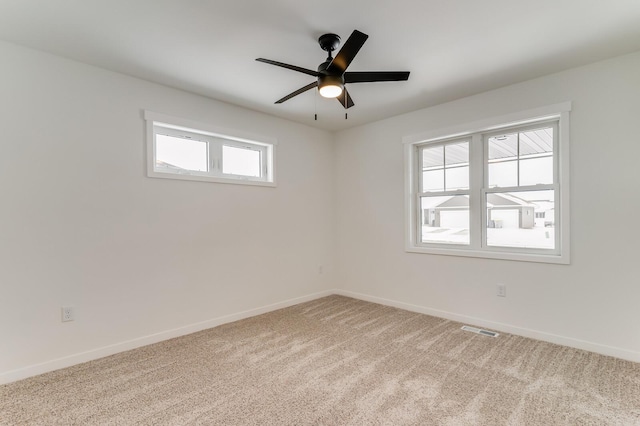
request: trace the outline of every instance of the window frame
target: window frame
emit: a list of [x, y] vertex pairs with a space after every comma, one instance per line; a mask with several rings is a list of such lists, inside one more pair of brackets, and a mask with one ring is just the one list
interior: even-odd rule
[[[549, 263], [570, 264], [570, 219], [569, 126], [570, 102], [557, 104], [452, 127], [404, 137], [405, 161], [405, 248], [406, 252]], [[453, 143], [465, 139], [469, 139], [469, 192], [470, 244], [434, 243], [422, 243], [421, 212], [422, 166], [420, 162], [420, 147], [429, 145]], [[555, 246], [553, 250], [545, 249], [493, 246], [487, 246], [487, 214], [485, 202], [487, 193], [542, 190], [553, 189], [555, 201], [554, 219], [555, 223]], [[509, 187], [488, 187], [488, 137], [511, 130], [525, 131], [552, 122], [557, 122], [557, 133], [554, 137], [553, 158], [554, 179], [552, 184]]]
[[[256, 135], [241, 131], [228, 129], [148, 111], [144, 111], [144, 116], [146, 123], [146, 164], [148, 177], [170, 179], [261, 186], [275, 187], [275, 149], [277, 142], [274, 138]], [[207, 142], [207, 171], [186, 170], [180, 173], [176, 173], [157, 170], [155, 166], [156, 161], [156, 137], [159, 133], [173, 137], [183, 137], [187, 139]], [[251, 176], [223, 173], [223, 146], [228, 146], [236, 148], [249, 149], [260, 152], [260, 177]]]

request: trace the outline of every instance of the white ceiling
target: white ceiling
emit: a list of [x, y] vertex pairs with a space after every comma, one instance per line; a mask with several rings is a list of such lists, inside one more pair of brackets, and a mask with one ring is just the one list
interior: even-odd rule
[[[345, 0], [0, 0], [0, 39], [41, 50], [310, 125], [330, 130], [339, 130], [441, 103], [599, 60], [640, 50], [640, 0], [397, 0], [391, 1]], [[350, 66], [349, 71], [407, 70], [412, 72], [408, 82], [353, 84], [348, 87], [355, 103], [345, 121], [343, 108], [334, 100], [324, 99], [309, 91], [280, 105], [274, 105], [274, 101], [312, 81], [314, 77], [254, 61], [261, 57], [314, 69], [325, 59], [326, 54], [317, 43], [317, 37], [328, 32], [338, 33], [344, 42], [355, 28], [370, 36]]]

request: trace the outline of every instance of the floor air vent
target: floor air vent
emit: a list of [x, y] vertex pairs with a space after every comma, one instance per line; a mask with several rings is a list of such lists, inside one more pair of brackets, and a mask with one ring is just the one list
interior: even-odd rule
[[499, 333], [483, 329], [476, 328], [471, 326], [469, 326], [465, 325], [460, 328], [463, 330], [473, 332], [477, 334], [479, 334], [492, 337], [498, 337]]

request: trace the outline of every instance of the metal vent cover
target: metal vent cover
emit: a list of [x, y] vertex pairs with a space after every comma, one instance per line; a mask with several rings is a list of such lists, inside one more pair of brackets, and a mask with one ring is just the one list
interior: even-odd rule
[[474, 333], [483, 335], [491, 337], [498, 337], [499, 333], [492, 331], [478, 328], [466, 325], [462, 326], [461, 329], [465, 331], [469, 331]]

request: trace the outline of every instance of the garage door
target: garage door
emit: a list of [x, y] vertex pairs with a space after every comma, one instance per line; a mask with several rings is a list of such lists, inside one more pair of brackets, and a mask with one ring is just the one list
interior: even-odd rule
[[440, 226], [444, 228], [460, 228], [469, 229], [469, 214], [468, 210], [456, 210], [452, 211], [440, 211]]
[[491, 215], [490, 219], [496, 221], [502, 221], [502, 228], [519, 228], [519, 210], [515, 209], [510, 209], [508, 210], [491, 210]]

